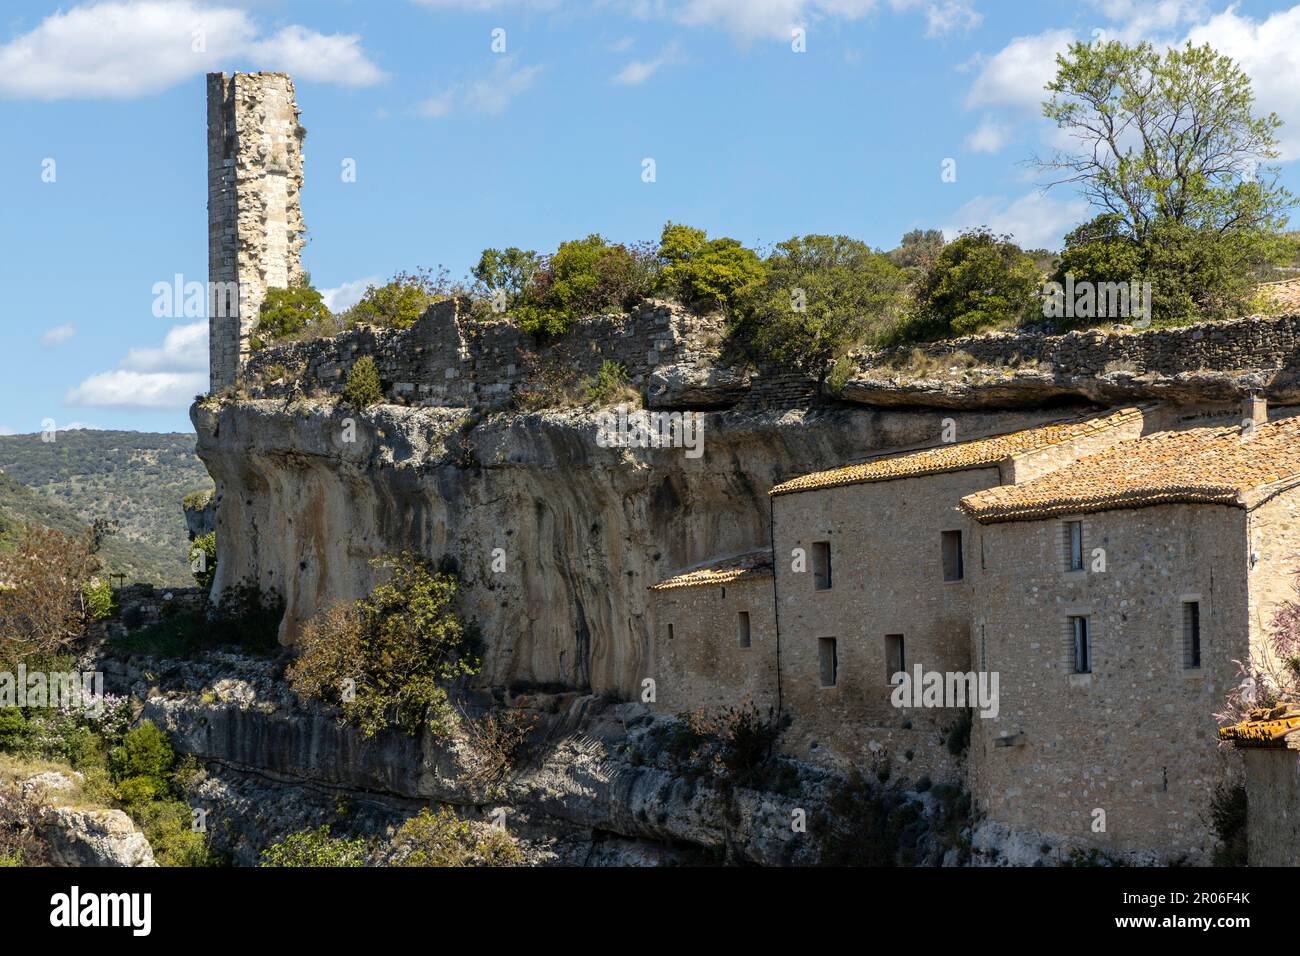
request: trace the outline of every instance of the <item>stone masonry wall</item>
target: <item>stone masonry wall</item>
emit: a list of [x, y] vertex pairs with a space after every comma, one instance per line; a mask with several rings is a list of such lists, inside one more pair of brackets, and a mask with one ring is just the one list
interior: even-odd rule
[[[218, 73], [207, 77], [208, 147], [210, 382], [215, 391], [235, 384], [247, 355], [250, 335], [268, 288], [287, 288], [302, 278], [301, 257], [305, 231], [300, 202], [303, 174], [302, 130], [292, 81], [286, 73]], [[236, 283], [237, 295], [228, 298], [224, 291]]]
[[[729, 584], [680, 588], [656, 593], [653, 598], [655, 619], [651, 674], [656, 683], [655, 710], [669, 715], [702, 708], [711, 709], [738, 707], [748, 698], [763, 715], [776, 706], [776, 632], [773, 611], [771, 575], [742, 579]], [[749, 615], [749, 645], [741, 646], [740, 612]]]
[[605, 360], [624, 365], [632, 385], [645, 394], [651, 407], [711, 407], [734, 403], [748, 388], [749, 374], [743, 367], [719, 364], [717, 356], [725, 329], [720, 316], [697, 316], [664, 302], [649, 300], [627, 315], [604, 315], [584, 320], [555, 342], [543, 348], [509, 321], [472, 318], [461, 300], [451, 299], [434, 304], [410, 329], [398, 330], [362, 326], [332, 338], [282, 344], [253, 353], [246, 366], [245, 379], [259, 397], [287, 396], [297, 390], [338, 392], [355, 362], [367, 354], [375, 359], [388, 400], [415, 405], [465, 407], [493, 404], [536, 382], [539, 364], [564, 368], [578, 380], [595, 374]]
[[[1214, 714], [1239, 678], [1234, 660], [1244, 660], [1248, 649], [1248, 568], [1245, 510], [1209, 505], [1169, 505], [1081, 516], [1087, 571], [1067, 571], [1065, 518], [978, 526], [975, 548], [983, 567], [973, 601], [972, 656], [977, 666], [999, 674], [1001, 708], [997, 719], [975, 720], [970, 749], [970, 789], [979, 809], [1001, 824], [1115, 854], [1146, 852], [1163, 861], [1205, 862], [1215, 843], [1208, 822], [1212, 794], [1232, 773], [1231, 753], [1218, 747]], [[1188, 667], [1185, 655], [1182, 606], [1187, 600], [1200, 603], [1201, 668]], [[1074, 674], [1069, 617], [1088, 617], [1091, 637], [1091, 674]], [[1093, 550], [1105, 549], [1105, 571], [1092, 570]], [[1098, 810], [1104, 812], [1104, 829], [1096, 829]]]

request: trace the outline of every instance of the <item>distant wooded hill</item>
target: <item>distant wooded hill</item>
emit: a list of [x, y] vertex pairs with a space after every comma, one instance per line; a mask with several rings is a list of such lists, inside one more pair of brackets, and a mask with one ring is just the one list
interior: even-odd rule
[[57, 433], [56, 441], [43, 442], [39, 434], [0, 437], [0, 484], [0, 546], [12, 546], [14, 526], [32, 520], [69, 532], [99, 517], [120, 523], [121, 532], [109, 538], [103, 555], [113, 571], [125, 573], [128, 579], [173, 585], [192, 583], [185, 558], [188, 537], [180, 500], [188, 493], [211, 485], [211, 479], [195, 454], [194, 434], [80, 430]]

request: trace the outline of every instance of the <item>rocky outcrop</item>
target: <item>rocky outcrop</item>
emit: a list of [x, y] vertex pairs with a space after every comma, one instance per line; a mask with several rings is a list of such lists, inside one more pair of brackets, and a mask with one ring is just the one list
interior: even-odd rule
[[[672, 719], [656, 716], [640, 705], [575, 694], [526, 696], [510, 702], [537, 719], [532, 758], [499, 787], [476, 782], [473, 751], [462, 737], [446, 742], [425, 735], [418, 739], [391, 732], [367, 739], [324, 709], [301, 706], [273, 675], [273, 666], [226, 657], [207, 664], [140, 662], [139, 671], [106, 661], [110, 686], [142, 671], [161, 672], [166, 689], [149, 689], [142, 716], [166, 731], [177, 750], [211, 764], [210, 780], [189, 796], [214, 811], [211, 833], [237, 832], [233, 846], [238, 862], [253, 862], [255, 846], [312, 823], [312, 798], [291, 800], [296, 810], [281, 805], [283, 788], [310, 790], [318, 804], [346, 800], [370, 805], [370, 812], [399, 819], [430, 803], [451, 805], [471, 814], [503, 809], [511, 832], [540, 845], [560, 834], [582, 845], [584, 858], [609, 834], [629, 842], [616, 853], [658, 857], [658, 848], [689, 846], [741, 862], [777, 865], [817, 862], [820, 843], [790, 826], [795, 809], [817, 806], [831, 773], [793, 762], [782, 791], [723, 790], [671, 766], [665, 747], [672, 741]], [[548, 862], [586, 862], [554, 850]], [[194, 690], [219, 673], [226, 675], [200, 691]], [[473, 719], [474, 703], [462, 701], [468, 719]]]
[[917, 406], [947, 408], [1014, 408], [1067, 399], [1111, 405], [1153, 400], [1187, 403], [1233, 401], [1250, 392], [1259, 392], [1280, 405], [1300, 401], [1300, 315], [1276, 318], [1255, 317], [1175, 328], [1140, 331], [1125, 327], [1050, 335], [1034, 332], [990, 333], [921, 346], [869, 351], [854, 356], [856, 370], [839, 393], [843, 399], [873, 406]]
[[246, 578], [280, 591], [288, 604], [281, 640], [292, 642], [303, 620], [334, 602], [361, 597], [375, 581], [371, 557], [412, 547], [436, 560], [449, 557], [460, 567], [463, 616], [478, 625], [485, 644], [483, 684], [498, 687], [553, 685], [630, 699], [646, 674], [652, 629], [647, 588], [682, 568], [768, 543], [768, 490], [785, 478], [897, 448], [936, 443], [949, 417], [963, 439], [1032, 425], [1061, 415], [1060, 409], [995, 414], [834, 408], [702, 413], [704, 454], [690, 459], [681, 448], [601, 448], [593, 409], [478, 419], [465, 409], [376, 407], [361, 413], [315, 401], [202, 402], [192, 409], [200, 455], [218, 484], [216, 595]]
[[52, 864], [63, 866], [120, 867], [157, 867], [148, 840], [135, 827], [129, 816], [121, 810], [80, 809], [69, 807], [52, 807], [48, 812], [49, 821], [39, 833], [49, 846], [49, 859]]

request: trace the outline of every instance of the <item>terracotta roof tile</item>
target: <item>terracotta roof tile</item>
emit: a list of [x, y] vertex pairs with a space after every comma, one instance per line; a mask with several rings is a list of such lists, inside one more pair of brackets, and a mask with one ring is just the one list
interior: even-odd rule
[[723, 585], [740, 580], [772, 575], [773, 566], [771, 549], [761, 549], [726, 558], [716, 559], [679, 574], [651, 587], [651, 591], [666, 591], [682, 588]]
[[1300, 729], [1300, 706], [1293, 704], [1283, 704], [1278, 707], [1253, 710], [1247, 719], [1229, 727], [1220, 728], [1218, 732], [1221, 739], [1234, 741], [1240, 745], [1251, 746], [1264, 746], [1277, 745], [1290, 734]]
[[938, 446], [914, 452], [889, 455], [861, 463], [805, 475], [777, 485], [769, 492], [773, 496], [864, 483], [935, 474], [992, 466], [1017, 455], [1045, 448], [1141, 418], [1143, 413], [1139, 408], [1126, 408], [1104, 416], [1058, 422], [1036, 428], [971, 441]]
[[1300, 416], [1260, 425], [1248, 436], [1240, 426], [1197, 428], [1126, 440], [1106, 451], [1091, 455], [1027, 483], [986, 489], [962, 499], [961, 509], [983, 523], [1039, 519], [1055, 516], [1172, 503], [1208, 503], [1247, 507], [1246, 492], [1300, 475]]

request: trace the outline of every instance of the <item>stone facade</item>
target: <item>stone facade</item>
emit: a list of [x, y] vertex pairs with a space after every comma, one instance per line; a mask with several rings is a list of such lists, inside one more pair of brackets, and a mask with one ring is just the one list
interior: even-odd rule
[[676, 588], [663, 593], [658, 602], [652, 659], [656, 693], [655, 709], [673, 715], [699, 708], [719, 709], [740, 706], [747, 698], [762, 714], [776, 708], [776, 633], [772, 597], [772, 575], [767, 573], [724, 584]]
[[[972, 608], [972, 654], [979, 668], [1000, 674], [1001, 704], [997, 719], [975, 720], [970, 752], [970, 787], [977, 806], [996, 821], [1110, 853], [1155, 852], [1165, 861], [1205, 862], [1214, 842], [1207, 820], [1211, 795], [1233, 770], [1217, 744], [1214, 715], [1239, 677], [1234, 661], [1247, 659], [1251, 634], [1246, 511], [1220, 506], [1179, 504], [976, 527], [975, 546], [982, 569]], [[1075, 673], [1072, 617], [1087, 619], [1090, 643], [1090, 673]], [[1199, 608], [1200, 666], [1192, 667], [1185, 644], [1184, 606], [1193, 601]], [[1067, 569], [1068, 523], [1080, 521], [1085, 570]]]
[[575, 387], [583, 378], [594, 376], [605, 360], [623, 365], [631, 385], [642, 392], [651, 408], [707, 408], [733, 404], [747, 391], [750, 375], [743, 365], [720, 364], [716, 359], [726, 329], [721, 315], [696, 316], [666, 302], [648, 300], [628, 314], [597, 316], [582, 320], [552, 344], [542, 346], [507, 319], [475, 318], [464, 301], [449, 299], [432, 305], [414, 325], [404, 331], [361, 326], [333, 338], [282, 344], [256, 352], [247, 361], [245, 379], [258, 396], [282, 396], [295, 392], [338, 392], [353, 364], [364, 355], [374, 357], [388, 401], [406, 404], [448, 407], [475, 407], [499, 402], [538, 384], [538, 375], [549, 367], [570, 376]]
[[285, 73], [215, 73], [207, 77], [208, 149], [210, 384], [214, 392], [236, 384], [249, 351], [249, 339], [268, 288], [288, 288], [302, 279], [301, 255], [305, 231], [299, 198], [303, 182], [303, 131], [291, 78]]

